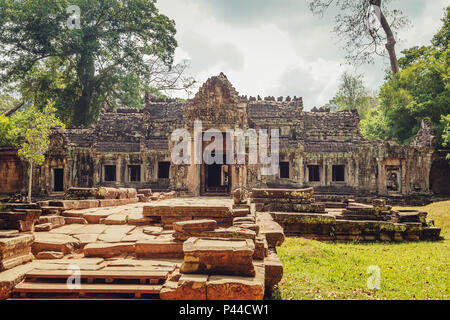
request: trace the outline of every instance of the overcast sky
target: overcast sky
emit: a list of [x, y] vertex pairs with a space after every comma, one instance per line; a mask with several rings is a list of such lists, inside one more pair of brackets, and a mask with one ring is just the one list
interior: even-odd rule
[[[355, 69], [345, 63], [345, 51], [341, 49], [338, 40], [332, 31], [334, 19], [332, 11], [321, 18], [313, 15], [308, 9], [306, 0], [159, 0], [157, 5], [162, 13], [175, 20], [179, 47], [176, 52], [176, 61], [188, 59], [190, 63], [189, 75], [193, 76], [200, 86], [211, 76], [224, 72], [236, 89], [241, 95], [256, 96], [302, 96], [306, 110], [327, 103], [337, 91], [340, 76], [347, 70], [351, 71]], [[392, 0], [394, 6], [402, 9], [413, 25], [399, 34], [398, 55], [401, 50], [417, 45], [428, 45], [432, 37], [442, 26], [443, 8], [450, 5], [450, 0]], [[373, 65], [358, 67], [357, 72], [364, 74], [366, 85], [371, 89], [376, 89], [384, 82], [384, 69], [389, 68], [388, 58], [378, 58]]]

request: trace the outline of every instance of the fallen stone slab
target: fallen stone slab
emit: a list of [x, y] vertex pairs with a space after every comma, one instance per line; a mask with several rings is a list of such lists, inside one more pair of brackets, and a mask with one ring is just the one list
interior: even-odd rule
[[255, 272], [253, 264], [253, 256], [255, 248], [254, 241], [247, 239], [231, 239], [209, 238], [191, 238], [183, 243], [184, 261], [181, 267], [181, 273], [196, 274], [222, 274], [231, 275], [254, 276]]
[[154, 235], [158, 236], [158, 235], [162, 234], [163, 230], [163, 228], [162, 227], [150, 226], [151, 227], [146, 227], [143, 229], [143, 233], [150, 235]]
[[175, 258], [183, 256], [183, 243], [179, 241], [172, 239], [165, 239], [157, 238], [153, 240], [144, 240], [136, 242], [136, 256], [139, 258]]
[[65, 224], [88, 224], [88, 222], [87, 220], [83, 218], [69, 217], [65, 217], [64, 216]]
[[65, 224], [64, 217], [55, 215], [52, 215], [48, 216], [41, 216], [39, 219], [39, 224], [43, 224], [50, 223], [53, 225], [58, 226], [63, 225]]
[[114, 214], [105, 218], [104, 223], [104, 224], [109, 225], [123, 225], [127, 224], [127, 215], [123, 214]]
[[221, 275], [213, 275], [208, 278], [207, 285], [207, 300], [263, 300], [265, 288], [264, 279], [264, 268], [259, 266], [255, 267], [256, 273], [255, 277], [245, 277]]
[[68, 217], [83, 218], [83, 216], [86, 212], [86, 210], [78, 210], [74, 209], [76, 210], [66, 210], [61, 213], [61, 216], [64, 217]]
[[0, 273], [0, 300], [3, 300], [9, 298], [13, 288], [24, 279], [26, 273], [34, 268], [33, 263], [21, 265]]
[[216, 238], [239, 239], [249, 239], [254, 240], [257, 234], [252, 230], [241, 228], [237, 226], [227, 228], [219, 228], [212, 231], [192, 232], [188, 233], [184, 232], [177, 232], [173, 233], [173, 237], [178, 240], [184, 241], [188, 239], [193, 237], [208, 238]]
[[122, 233], [127, 234], [136, 229], [136, 227], [135, 226], [123, 225], [109, 225], [111, 226], [106, 226], [103, 233]]
[[189, 220], [191, 221], [187, 221], [175, 222], [173, 225], [173, 229], [180, 232], [190, 233], [195, 232], [208, 231], [212, 231], [216, 229], [217, 227], [217, 222], [214, 220]]
[[100, 220], [109, 216], [115, 212], [107, 211], [100, 211], [100, 210], [96, 212], [92, 212], [84, 214], [83, 213], [83, 218], [90, 224], [99, 224]]
[[48, 251], [41, 251], [43, 252], [39, 252], [36, 256], [36, 259], [61, 259], [65, 256], [64, 255], [62, 252]]
[[52, 230], [54, 225], [51, 223], [45, 223], [41, 224], [35, 225], [35, 232], [46, 232]]
[[139, 241], [152, 240], [156, 239], [156, 236], [146, 234], [141, 231], [143, 230], [136, 230], [131, 233], [132, 234], [125, 235], [121, 238], [121, 242], [135, 242]]
[[144, 217], [142, 213], [143, 212], [133, 212], [128, 215], [128, 219], [127, 223], [131, 225], [142, 226], [148, 225], [154, 223], [160, 223], [161, 219], [158, 217]]
[[36, 233], [34, 242], [32, 245], [32, 251], [35, 255], [43, 251], [54, 251], [61, 252], [65, 254], [68, 254], [72, 252], [80, 246], [80, 244], [78, 240], [68, 235], [64, 234], [53, 234], [50, 232], [46, 233]]
[[133, 254], [135, 251], [135, 247], [134, 243], [127, 242], [123, 243], [91, 243], [86, 245], [83, 250], [85, 257], [94, 257], [109, 258], [122, 255], [123, 254]]
[[83, 247], [87, 244], [92, 243], [94, 243], [98, 241], [98, 238], [99, 234], [74, 234], [73, 237], [78, 240], [79, 240], [80, 246]]
[[87, 225], [82, 225], [81, 227], [74, 230], [71, 230], [66, 233], [69, 234], [74, 235], [89, 234], [100, 234], [104, 232], [107, 230], [107, 226], [106, 225], [98, 224], [89, 224]]

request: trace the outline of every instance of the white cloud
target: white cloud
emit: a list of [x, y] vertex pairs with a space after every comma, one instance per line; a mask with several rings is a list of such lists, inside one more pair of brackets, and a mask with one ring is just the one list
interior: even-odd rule
[[[338, 40], [332, 31], [334, 12], [329, 12], [322, 20], [309, 12], [305, 1], [299, 0], [161, 0], [157, 4], [161, 11], [176, 21], [178, 33], [177, 38], [179, 45], [176, 54], [177, 61], [188, 57], [191, 61], [190, 73], [198, 80], [200, 86], [209, 77], [224, 72], [240, 94], [252, 96], [280, 96], [303, 96], [305, 106], [309, 108], [327, 103], [336, 92], [339, 78], [343, 72], [352, 68], [345, 64], [345, 52], [337, 45]], [[403, 41], [399, 42], [397, 49], [399, 57], [401, 50], [416, 45], [428, 45], [432, 37], [442, 24], [443, 9], [449, 0], [400, 0], [394, 3], [397, 7], [404, 8], [403, 12], [408, 15], [414, 27], [398, 34]], [[364, 74], [367, 86], [372, 89], [378, 88], [384, 81], [384, 71], [390, 66], [387, 58], [376, 58], [373, 65], [360, 66], [357, 71]]]

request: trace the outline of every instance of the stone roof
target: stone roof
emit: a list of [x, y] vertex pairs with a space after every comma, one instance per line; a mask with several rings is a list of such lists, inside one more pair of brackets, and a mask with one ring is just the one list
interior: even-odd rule
[[287, 119], [292, 120], [300, 118], [301, 112], [299, 109], [297, 101], [287, 102], [269, 101], [261, 100], [256, 101], [250, 101], [248, 104], [247, 111], [248, 117], [250, 121], [254, 121], [272, 119]]
[[350, 111], [328, 112], [303, 112], [304, 123], [304, 127], [306, 131], [350, 131], [357, 132], [359, 129], [359, 116], [356, 110]]

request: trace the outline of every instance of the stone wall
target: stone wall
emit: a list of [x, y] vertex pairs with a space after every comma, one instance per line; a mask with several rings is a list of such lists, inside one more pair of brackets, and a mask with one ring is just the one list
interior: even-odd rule
[[[299, 98], [250, 97], [240, 96], [224, 74], [208, 79], [193, 99], [185, 101], [173, 99], [156, 99], [147, 94], [144, 110], [122, 109], [112, 111], [105, 107], [96, 125], [90, 129], [68, 128], [64, 131], [55, 130], [45, 164], [35, 170], [34, 189], [35, 193], [49, 194], [53, 192], [56, 177], [54, 169], [63, 169], [63, 190], [72, 187], [94, 187], [98, 186], [148, 188], [159, 190], [171, 189], [185, 194], [198, 195], [205, 193], [206, 165], [171, 165], [168, 177], [158, 176], [160, 162], [170, 162], [174, 144], [169, 137], [175, 129], [186, 128], [194, 139], [194, 120], [203, 121], [203, 132], [212, 127], [224, 133], [227, 129], [280, 129], [280, 160], [288, 171], [288, 176], [261, 176], [259, 165], [229, 165], [228, 170], [231, 180], [230, 191], [241, 185], [248, 188], [269, 187], [273, 188], [314, 187], [319, 194], [352, 194], [364, 196], [377, 195], [388, 196], [446, 194], [450, 193], [449, 179], [445, 180], [450, 174], [450, 168], [445, 165], [445, 156], [435, 150], [435, 137], [432, 129], [426, 121], [410, 145], [401, 145], [394, 141], [368, 141], [360, 134], [358, 113], [354, 110], [333, 113], [323, 109], [307, 112], [303, 111], [303, 100]], [[13, 193], [26, 190], [26, 167], [12, 150], [0, 150], [0, 175], [7, 178], [0, 180], [0, 193]], [[109, 180], [105, 178], [106, 166], [115, 166], [114, 179]], [[138, 181], [130, 179], [130, 166], [139, 166]], [[317, 177], [310, 179], [311, 173], [317, 169]]]

